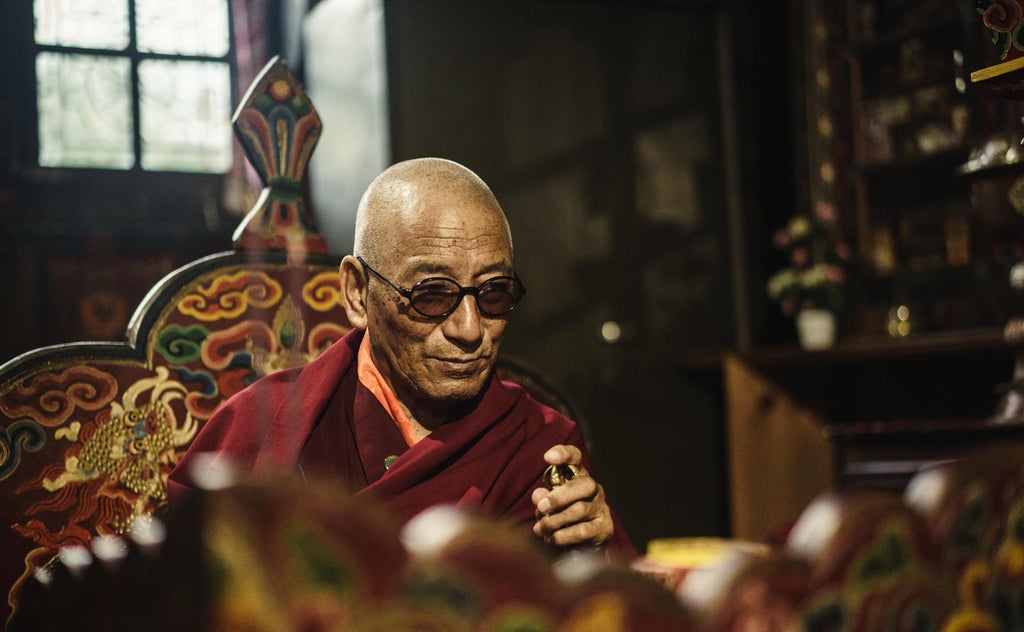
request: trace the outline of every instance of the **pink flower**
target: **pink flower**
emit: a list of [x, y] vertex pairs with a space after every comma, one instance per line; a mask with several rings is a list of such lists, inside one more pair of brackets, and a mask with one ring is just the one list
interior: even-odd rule
[[835, 223], [837, 216], [837, 212], [834, 206], [824, 201], [818, 201], [815, 206], [814, 213], [816, 217], [822, 221], [830, 223]]
[[775, 247], [781, 250], [787, 248], [791, 241], [791, 237], [789, 233], [786, 229], [778, 229], [773, 235], [773, 243]]
[[791, 260], [795, 266], [803, 266], [807, 264], [809, 257], [808, 250], [804, 246], [793, 250], [791, 254]]
[[849, 245], [844, 242], [838, 242], [835, 247], [837, 256], [844, 261], [849, 261], [851, 252]]
[[843, 283], [845, 279], [845, 274], [842, 268], [834, 265], [828, 265], [825, 270], [826, 278], [834, 283], [839, 284]]

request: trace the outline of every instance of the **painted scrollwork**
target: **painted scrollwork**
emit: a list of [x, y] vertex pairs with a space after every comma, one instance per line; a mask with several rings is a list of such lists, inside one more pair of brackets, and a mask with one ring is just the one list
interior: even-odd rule
[[[1024, 25], [1024, 2], [1020, 0], [989, 0], [985, 2], [977, 2], [978, 10], [981, 14], [983, 23], [990, 33], [992, 41], [1000, 50], [1000, 58], [1005, 61], [1012, 57], [1018, 57], [1024, 50], [1024, 42], [1021, 41], [1022, 25]], [[1011, 55], [1011, 48], [1015, 54]]]
[[197, 287], [181, 299], [178, 304], [179, 311], [200, 321], [207, 322], [237, 318], [252, 307], [263, 308], [271, 307], [281, 300], [284, 292], [280, 283], [264, 272], [248, 270], [240, 270], [234, 273], [217, 276], [209, 285]]
[[46, 442], [46, 434], [42, 427], [32, 419], [20, 419], [12, 423], [5, 428], [0, 426], [0, 481], [6, 479], [18, 468], [23, 451], [34, 452], [39, 450]]
[[93, 411], [103, 409], [117, 394], [117, 380], [108, 373], [88, 366], [78, 365], [56, 373], [44, 373], [24, 383], [18, 384], [0, 399], [0, 411], [6, 418], [13, 419], [24, 417], [30, 418], [42, 426], [50, 428], [60, 426], [78, 409]]

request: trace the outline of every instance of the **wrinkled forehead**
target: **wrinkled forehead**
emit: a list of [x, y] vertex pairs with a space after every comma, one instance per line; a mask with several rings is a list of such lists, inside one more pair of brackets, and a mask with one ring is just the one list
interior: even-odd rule
[[501, 209], [494, 201], [494, 197], [481, 193], [475, 194], [470, 190], [421, 189], [411, 195], [405, 207], [404, 219], [406, 224], [417, 224], [422, 227], [434, 226], [444, 229], [459, 229], [469, 231], [489, 231], [507, 233], [507, 222]]
[[504, 213], [494, 202], [492, 196], [474, 195], [443, 190], [421, 190], [409, 196], [392, 217], [394, 221], [391, 229], [398, 238], [394, 241], [395, 249], [391, 254], [401, 257], [408, 255], [410, 249], [429, 247], [439, 249], [452, 248], [458, 250], [488, 250], [502, 252], [511, 262], [512, 246], [510, 230]]

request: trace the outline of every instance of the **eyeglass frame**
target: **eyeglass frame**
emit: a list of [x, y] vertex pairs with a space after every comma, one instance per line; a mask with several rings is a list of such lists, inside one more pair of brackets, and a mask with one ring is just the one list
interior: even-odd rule
[[[458, 308], [466, 295], [471, 295], [475, 298], [478, 312], [483, 316], [493, 318], [499, 318], [513, 312], [528, 290], [517, 275], [501, 275], [489, 278], [477, 286], [463, 286], [453, 279], [446, 277], [430, 277], [420, 280], [409, 289], [400, 287], [371, 266], [360, 256], [355, 257], [366, 270], [376, 276], [397, 292], [408, 301], [410, 307], [418, 314], [426, 318], [439, 319], [447, 318]], [[427, 314], [420, 311], [412, 300], [413, 294], [418, 287], [427, 282], [443, 281], [452, 283], [460, 290], [452, 307], [443, 313], [435, 315]], [[521, 291], [510, 309], [499, 314], [491, 314], [483, 311], [479, 297], [479, 292], [483, 286], [498, 279], [511, 279]]]

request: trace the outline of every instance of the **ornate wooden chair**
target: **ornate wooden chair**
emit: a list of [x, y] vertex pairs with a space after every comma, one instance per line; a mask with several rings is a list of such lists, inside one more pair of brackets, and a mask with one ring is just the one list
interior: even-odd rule
[[[25, 585], [65, 547], [86, 546], [99, 535], [124, 535], [136, 519], [150, 515], [166, 501], [166, 478], [203, 425], [222, 402], [264, 374], [309, 362], [351, 329], [340, 302], [338, 279], [339, 256], [330, 256], [302, 195], [301, 182], [322, 126], [311, 101], [281, 59], [273, 59], [258, 76], [233, 117], [235, 133], [264, 186], [257, 201], [234, 234], [233, 250], [199, 259], [169, 274], [150, 290], [130, 322], [124, 343], [85, 342], [59, 345], [31, 351], [0, 366], [0, 588], [7, 595], [0, 620], [8, 620], [18, 607]], [[519, 383], [541, 401], [574, 417], [569, 400], [528, 366], [503, 358], [496, 369], [503, 379]]]
[[135, 519], [149, 514], [166, 500], [166, 477], [205, 421], [224, 400], [267, 372], [312, 360], [350, 328], [339, 300], [336, 257], [328, 256], [326, 243], [317, 230], [301, 194], [300, 184], [321, 129], [319, 117], [303, 90], [282, 61], [276, 58], [262, 70], [233, 118], [235, 133], [264, 185], [260, 197], [234, 235], [234, 250], [199, 259], [168, 275], [152, 289], [132, 317], [124, 343], [73, 343], [44, 348], [21, 355], [0, 367], [0, 586], [6, 596], [1, 622], [17, 608], [24, 583], [63, 546], [86, 544], [97, 535], [124, 533]]

